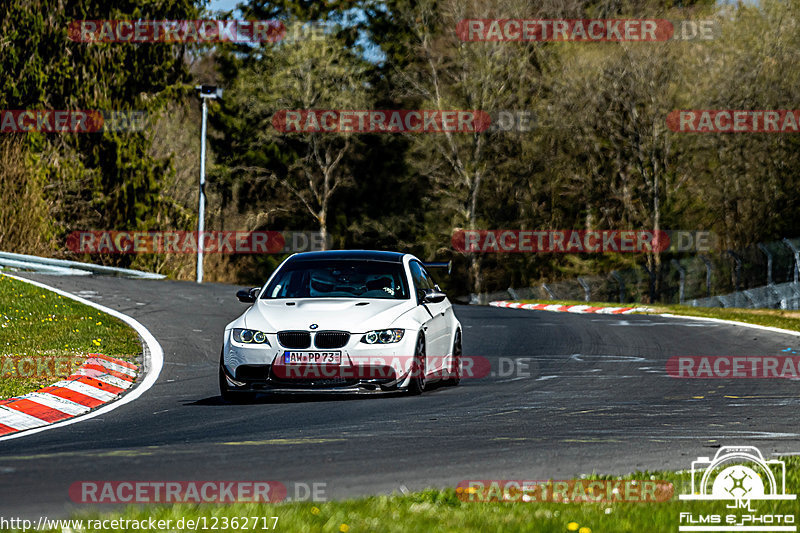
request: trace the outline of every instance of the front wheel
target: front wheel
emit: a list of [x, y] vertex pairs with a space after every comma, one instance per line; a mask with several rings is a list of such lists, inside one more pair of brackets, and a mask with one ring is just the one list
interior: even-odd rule
[[419, 395], [426, 389], [426, 353], [424, 336], [420, 335], [416, 344], [413, 362], [411, 366], [411, 376], [408, 388], [408, 392], [413, 395]]
[[457, 330], [455, 337], [452, 354], [452, 358], [450, 376], [446, 383], [451, 386], [459, 385], [461, 378], [462, 341], [461, 336], [461, 331]]

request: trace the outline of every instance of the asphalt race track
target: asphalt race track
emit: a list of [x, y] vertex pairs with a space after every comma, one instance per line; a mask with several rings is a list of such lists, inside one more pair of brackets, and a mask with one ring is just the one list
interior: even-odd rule
[[[640, 469], [686, 469], [699, 455], [712, 455], [720, 444], [758, 445], [764, 454], [800, 452], [800, 382], [793, 380], [690, 380], [670, 378], [664, 369], [668, 357], [679, 355], [786, 355], [786, 347], [800, 352], [800, 338], [711, 322], [648, 316], [581, 315], [483, 307], [455, 307], [464, 328], [464, 355], [489, 358], [496, 375], [462, 381], [460, 387], [440, 387], [421, 396], [281, 397], [244, 405], [225, 404], [218, 396], [217, 369], [223, 326], [246, 308], [235, 298], [236, 286], [122, 279], [103, 277], [55, 277], [31, 274], [27, 277], [76, 293], [134, 317], [147, 327], [164, 347], [165, 363], [158, 382], [138, 400], [97, 418], [0, 443], [0, 515], [58, 518], [84, 506], [69, 501], [68, 488], [73, 482], [85, 480], [275, 480], [286, 484], [290, 497], [313, 483], [324, 483], [324, 495], [333, 498], [455, 485], [464, 479], [562, 479], [593, 471], [620, 474]], [[507, 374], [512, 358], [529, 358], [530, 375]]]

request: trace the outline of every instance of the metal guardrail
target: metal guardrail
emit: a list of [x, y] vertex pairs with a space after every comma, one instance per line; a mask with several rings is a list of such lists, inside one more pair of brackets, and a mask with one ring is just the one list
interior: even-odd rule
[[[504, 291], [470, 295], [470, 303], [481, 304], [500, 299], [569, 300], [618, 302], [622, 304], [638, 302], [660, 303], [680, 303], [694, 306], [719, 307], [766, 308], [793, 310], [800, 309], [800, 237], [758, 244], [741, 250], [721, 250], [717, 253], [697, 254], [663, 255], [660, 269], [653, 273], [641, 266], [592, 276], [585, 275], [575, 279], [552, 281], [535, 286], [510, 288]], [[652, 284], [656, 276], [659, 282], [658, 291], [654, 291]]]
[[800, 284], [792, 282], [779, 283], [728, 294], [690, 300], [690, 305], [704, 307], [732, 307], [755, 308], [769, 308], [791, 310], [800, 309]]
[[165, 279], [165, 275], [131, 269], [91, 264], [68, 260], [55, 259], [8, 252], [0, 252], [0, 267], [4, 267], [22, 270], [26, 270], [57, 275], [90, 275], [94, 274], [109, 275], [141, 279]]

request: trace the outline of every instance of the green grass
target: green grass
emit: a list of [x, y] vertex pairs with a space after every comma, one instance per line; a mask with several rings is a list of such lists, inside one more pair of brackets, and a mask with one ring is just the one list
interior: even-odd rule
[[537, 304], [586, 305], [597, 307], [646, 307], [653, 310], [652, 312], [641, 312], [642, 314], [663, 313], [669, 313], [681, 315], [731, 320], [798, 331], [800, 331], [800, 311], [793, 311], [770, 309], [713, 308], [697, 307], [682, 305], [654, 305], [631, 303], [622, 304], [605, 302], [589, 302], [562, 300], [514, 300], [514, 302]]
[[[161, 505], [130, 507], [120, 513], [81, 513], [72, 518], [85, 519], [119, 518], [140, 520], [150, 518], [179, 520], [205, 518], [207, 525], [216, 517], [278, 517], [276, 531], [299, 532], [447, 532], [539, 532], [543, 533], [650, 532], [677, 533], [680, 512], [728, 514], [725, 502], [691, 502], [678, 500], [678, 495], [690, 492], [690, 476], [688, 472], [645, 472], [626, 476], [625, 479], [662, 480], [674, 484], [672, 500], [658, 503], [641, 503], [601, 502], [597, 503], [485, 502], [462, 501], [455, 489], [421, 491], [405, 495], [378, 496], [323, 503], [295, 502], [276, 504], [184, 505], [167, 506]], [[771, 502], [754, 500], [752, 507], [760, 513], [793, 514], [798, 512], [798, 502]], [[785, 457], [787, 469], [786, 493], [797, 493], [800, 488], [800, 457]], [[591, 478], [620, 479], [607, 476], [591, 476]], [[101, 531], [90, 527], [86, 531]]]
[[77, 365], [91, 353], [101, 353], [132, 361], [141, 353], [141, 345], [135, 331], [121, 321], [97, 310], [51, 292], [11, 278], [0, 272], [0, 398], [7, 398], [35, 390], [69, 374], [69, 370]]

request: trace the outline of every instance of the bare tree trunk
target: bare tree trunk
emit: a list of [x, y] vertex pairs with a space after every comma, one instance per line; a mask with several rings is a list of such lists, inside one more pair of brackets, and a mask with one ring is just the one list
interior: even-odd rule
[[483, 278], [481, 266], [481, 258], [479, 254], [474, 252], [468, 254], [469, 267], [468, 270], [470, 287], [471, 291], [478, 295], [481, 293], [483, 286]]
[[[660, 182], [659, 178], [660, 170], [657, 160], [653, 157], [653, 231], [656, 236], [660, 230], [661, 207], [660, 202]], [[660, 297], [661, 289], [661, 253], [659, 248], [653, 250], [653, 268], [655, 275], [653, 282], [651, 301], [653, 303]]]
[[[470, 230], [477, 230], [477, 216], [479, 192], [482, 181], [482, 174], [477, 170], [470, 181], [470, 196], [468, 212], [468, 226]], [[481, 266], [481, 256], [476, 253], [469, 253], [469, 267], [470, 273], [469, 278], [472, 291], [476, 294], [480, 294], [483, 288], [483, 278]]]
[[322, 243], [322, 249], [327, 251], [328, 247], [328, 240], [327, 219], [325, 214], [320, 217], [320, 221], [319, 225]]

